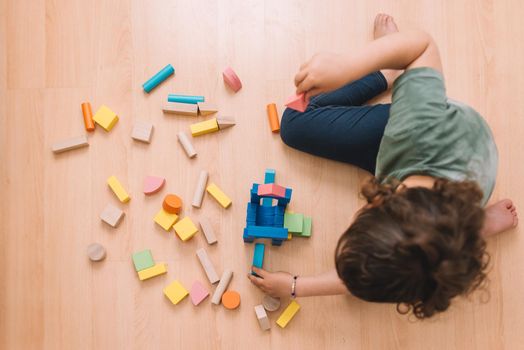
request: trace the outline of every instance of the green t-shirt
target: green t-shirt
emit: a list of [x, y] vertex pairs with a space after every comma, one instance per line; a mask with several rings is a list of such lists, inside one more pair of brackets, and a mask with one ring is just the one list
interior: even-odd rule
[[446, 95], [443, 76], [434, 69], [423, 67], [408, 70], [397, 79], [394, 84], [389, 119], [380, 146], [377, 158], [376, 176], [380, 178], [394, 178], [402, 180], [411, 175], [426, 175], [445, 178], [456, 181], [473, 180], [477, 182], [484, 193], [483, 204], [487, 202], [493, 190], [497, 173], [498, 153], [489, 127], [480, 115], [469, 106], [449, 100]]

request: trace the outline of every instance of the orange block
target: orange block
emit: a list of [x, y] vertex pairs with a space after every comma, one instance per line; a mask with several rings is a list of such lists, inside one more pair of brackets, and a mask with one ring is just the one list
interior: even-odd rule
[[271, 130], [271, 131], [275, 133], [280, 131], [280, 127], [276, 105], [273, 103], [267, 105], [267, 110], [268, 118]]
[[93, 119], [93, 115], [90, 103], [89, 102], [85, 102], [81, 104], [81, 105], [83, 116], [86, 131], [94, 131], [95, 127]]
[[236, 309], [240, 304], [240, 295], [238, 292], [229, 290], [231, 291], [226, 291], [222, 296], [222, 304], [228, 309]]
[[165, 196], [163, 203], [163, 209], [167, 212], [172, 214], [176, 214], [180, 213], [182, 206], [182, 202], [181, 198], [173, 194], [169, 194]]

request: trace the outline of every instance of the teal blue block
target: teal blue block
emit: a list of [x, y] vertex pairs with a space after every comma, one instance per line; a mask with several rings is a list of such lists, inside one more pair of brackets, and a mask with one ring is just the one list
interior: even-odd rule
[[205, 102], [205, 97], [203, 96], [182, 95], [175, 94], [169, 94], [168, 97], [168, 101], [171, 102], [183, 103], [192, 104], [196, 104], [199, 102]]
[[[252, 266], [259, 268], [263, 268], [264, 255], [265, 251], [265, 245], [262, 243], [256, 243], [254, 249], [253, 261]], [[252, 273], [253, 275], [257, 275], [253, 272]]]
[[294, 233], [302, 233], [303, 229], [303, 226], [304, 218], [303, 214], [285, 213], [284, 216], [284, 228], [287, 228], [289, 232]]
[[175, 70], [171, 64], [169, 64], [142, 85], [144, 86], [143, 87], [144, 91], [148, 93], [161, 83], [170, 76], [174, 74]]

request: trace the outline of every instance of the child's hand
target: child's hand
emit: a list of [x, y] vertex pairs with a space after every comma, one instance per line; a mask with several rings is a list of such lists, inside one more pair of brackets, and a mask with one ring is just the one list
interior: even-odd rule
[[297, 88], [296, 94], [299, 94], [305, 92], [308, 98], [319, 94], [325, 92], [331, 91], [343, 86], [346, 82], [344, 71], [347, 66], [347, 58], [341, 55], [329, 53], [320, 53], [315, 55], [307, 62], [302, 65], [299, 72], [295, 77], [295, 84]]
[[286, 272], [269, 272], [265, 270], [254, 267], [252, 267], [253, 272], [255, 272], [259, 277], [249, 274], [248, 277], [252, 283], [261, 289], [265, 293], [273, 297], [288, 297], [291, 295], [291, 291], [293, 279], [292, 275]]

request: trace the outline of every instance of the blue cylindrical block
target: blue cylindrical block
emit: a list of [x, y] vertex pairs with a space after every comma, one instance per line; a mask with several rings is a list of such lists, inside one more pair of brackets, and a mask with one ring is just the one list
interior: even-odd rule
[[192, 104], [196, 104], [199, 102], [205, 102], [205, 97], [203, 96], [180, 95], [176, 94], [169, 94], [168, 97], [168, 102], [174, 102]]
[[152, 90], [171, 75], [174, 74], [175, 70], [171, 64], [169, 64], [165, 67], [146, 82], [143, 84], [143, 88], [145, 92], [149, 93]]

